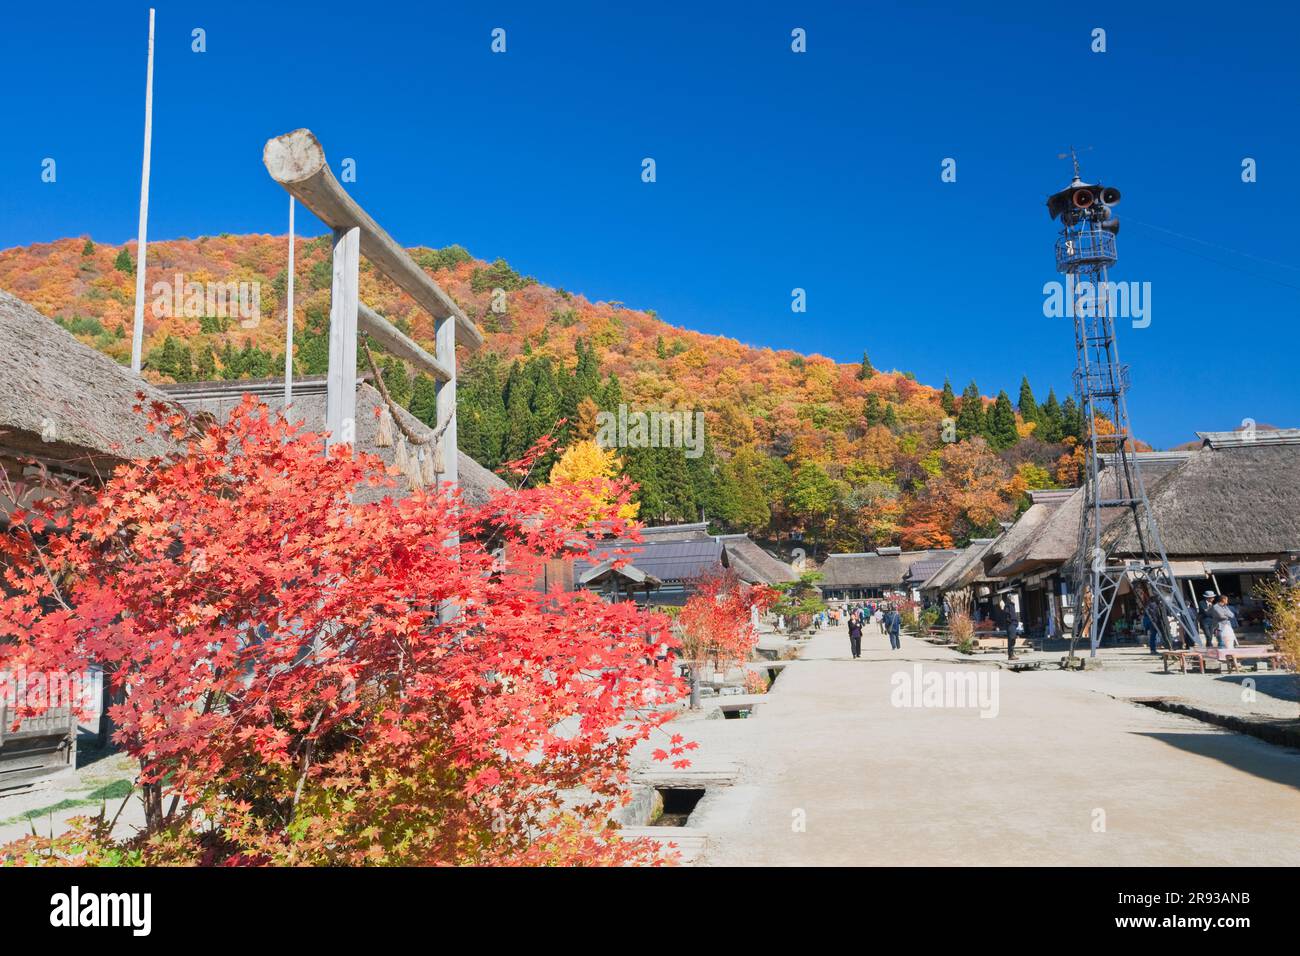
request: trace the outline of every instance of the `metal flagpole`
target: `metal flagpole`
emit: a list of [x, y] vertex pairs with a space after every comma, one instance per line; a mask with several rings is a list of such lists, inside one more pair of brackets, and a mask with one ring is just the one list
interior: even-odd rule
[[138, 234], [135, 301], [131, 369], [137, 374], [141, 371], [144, 322], [144, 305], [147, 250], [147, 223], [151, 144], [155, 9], [150, 8], [145, 108], [144, 144]]
[[294, 223], [295, 201], [291, 194], [289, 206], [289, 240], [287, 278], [286, 347], [284, 377], [284, 403], [286, 410], [292, 401], [293, 344], [294, 322], [294, 277], [295, 263], [294, 240]]

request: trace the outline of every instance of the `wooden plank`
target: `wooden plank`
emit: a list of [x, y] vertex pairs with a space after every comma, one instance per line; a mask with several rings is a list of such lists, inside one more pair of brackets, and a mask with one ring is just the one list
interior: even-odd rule
[[271, 176], [333, 230], [359, 228], [361, 232], [361, 251], [380, 271], [411, 296], [422, 308], [436, 319], [454, 318], [460, 332], [461, 343], [474, 351], [484, 343], [483, 334], [451, 298], [370, 215], [353, 200], [336, 180], [326, 161], [324, 151], [316, 137], [308, 129], [300, 129], [266, 141], [264, 149], [264, 164]]
[[429, 373], [439, 382], [450, 381], [454, 376], [452, 368], [433, 356], [385, 318], [362, 302], [358, 308], [358, 327], [369, 335], [390, 353]]
[[359, 260], [360, 228], [353, 227], [345, 230], [336, 230], [334, 237], [327, 390], [326, 428], [330, 435], [329, 444], [354, 442], [356, 433], [355, 411], [356, 387], [357, 330], [359, 304]]
[[[436, 385], [436, 408], [439, 427], [446, 423], [446, 428], [440, 440], [443, 451], [443, 467], [442, 480], [458, 485], [458, 450], [456, 411], [456, 381], [454, 375]], [[446, 319], [438, 322], [436, 330], [436, 344], [437, 358], [454, 369], [457, 323]]]

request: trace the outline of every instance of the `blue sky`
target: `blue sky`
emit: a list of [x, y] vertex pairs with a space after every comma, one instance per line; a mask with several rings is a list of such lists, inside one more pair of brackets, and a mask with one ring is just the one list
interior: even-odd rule
[[[1044, 195], [1067, 184], [1069, 165], [1056, 157], [1070, 143], [1095, 147], [1082, 155], [1084, 176], [1122, 188], [1120, 262], [1111, 278], [1151, 282], [1151, 326], [1121, 329], [1121, 355], [1134, 369], [1130, 407], [1137, 432], [1163, 447], [1243, 421], [1300, 426], [1295, 366], [1300, 344], [1300, 257], [1286, 213], [1297, 195], [1291, 163], [1300, 150], [1300, 61], [1292, 50], [1300, 12], [1266, 5], [1087, 3], [730, 4], [342, 3], [160, 2], [158, 9], [150, 238], [286, 230], [286, 197], [260, 164], [266, 138], [304, 125], [318, 133], [332, 162], [356, 159], [354, 194], [403, 244], [460, 244], [556, 286], [649, 309], [676, 325], [853, 361], [867, 348], [878, 366], [914, 371], [923, 382], [1014, 393], [1026, 373], [1039, 391], [1068, 389], [1074, 349], [1067, 319], [1044, 319], [1042, 284], [1056, 278]], [[9, 3], [0, 15], [0, 80], [4, 81], [7, 140], [0, 152], [0, 248], [87, 233], [105, 243], [134, 237], [139, 186], [147, 3]], [[808, 313], [790, 312], [792, 288], [807, 289]], [[808, 53], [791, 53], [790, 30], [807, 30]], [[1241, 182], [1242, 158], [1258, 161], [1258, 183]], [[190, 52], [192, 28], [207, 30], [207, 53]], [[57, 159], [57, 183], [40, 182], [43, 158]], [[507, 53], [490, 53], [490, 32], [506, 29]], [[1107, 30], [1107, 52], [1090, 52], [1092, 28]], [[943, 158], [957, 159], [957, 182], [940, 182]], [[658, 182], [641, 182], [642, 158], [656, 159]]]

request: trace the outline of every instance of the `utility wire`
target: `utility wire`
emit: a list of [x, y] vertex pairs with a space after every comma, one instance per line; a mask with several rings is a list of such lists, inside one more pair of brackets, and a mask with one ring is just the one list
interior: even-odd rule
[[[1161, 240], [1153, 235], [1148, 237], [1160, 244], [1214, 263], [1229, 269], [1300, 292], [1300, 285], [1295, 285], [1270, 276], [1242, 268], [1226, 260], [1194, 251], [1173, 243]], [[1286, 268], [1295, 269], [1296, 267], [1242, 252], [1159, 227], [1149, 225], [1128, 217], [1125, 221], [1209, 246], [1223, 249], [1236, 254]]]
[[1162, 227], [1136, 220], [1131, 217], [1126, 216], [1124, 221], [1162, 232], [1208, 246], [1218, 248], [1239, 255], [1270, 264], [1300, 272], [1300, 266], [1273, 260], [1195, 237]]

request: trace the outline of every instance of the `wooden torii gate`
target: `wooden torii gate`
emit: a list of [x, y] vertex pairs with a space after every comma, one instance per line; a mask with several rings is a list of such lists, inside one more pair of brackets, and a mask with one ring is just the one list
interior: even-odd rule
[[[458, 329], [461, 343], [473, 351], [484, 343], [482, 333], [443, 289], [344, 190], [328, 166], [322, 145], [308, 129], [299, 129], [267, 141], [262, 158], [271, 177], [333, 230], [333, 272], [331, 294], [326, 426], [332, 442], [355, 442], [357, 336], [363, 330], [390, 353], [429, 373], [436, 381], [437, 429], [442, 435], [442, 480], [458, 484], [456, 421], [456, 349]], [[435, 319], [435, 356], [431, 354], [359, 299], [359, 261], [361, 254]]]

